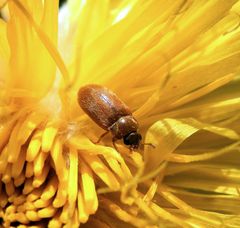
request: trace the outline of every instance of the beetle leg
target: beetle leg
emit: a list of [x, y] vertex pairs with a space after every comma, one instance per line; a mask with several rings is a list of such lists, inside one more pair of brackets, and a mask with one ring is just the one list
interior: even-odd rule
[[108, 131], [107, 131], [103, 133], [96, 142], [93, 143], [97, 144], [110, 132]]
[[113, 145], [116, 151], [119, 151], [116, 144], [117, 138], [114, 138], [113, 136], [112, 141]]

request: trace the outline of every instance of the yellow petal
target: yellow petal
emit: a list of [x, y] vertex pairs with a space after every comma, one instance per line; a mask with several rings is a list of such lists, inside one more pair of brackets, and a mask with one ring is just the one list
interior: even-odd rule
[[146, 136], [146, 141], [152, 143], [157, 148], [153, 149], [149, 149], [144, 153], [148, 163], [147, 170], [152, 170], [158, 166], [162, 162], [169, 157], [172, 152], [188, 138], [198, 131], [202, 129], [209, 131], [215, 134], [223, 136], [233, 140], [239, 140], [239, 135], [235, 132], [229, 129], [226, 129], [213, 126], [207, 124], [201, 123], [193, 119], [179, 120], [170, 119], [166, 119], [161, 121], [156, 122], [149, 130]]
[[43, 200], [47, 200], [53, 197], [55, 194], [57, 190], [58, 181], [56, 176], [55, 176], [53, 177], [52, 177], [50, 181], [49, 181], [42, 194], [41, 197]]
[[93, 156], [89, 155], [88, 156], [84, 156], [84, 159], [91, 168], [95, 173], [97, 175], [108, 185], [111, 189], [116, 190], [121, 186], [116, 178], [112, 173], [104, 164], [97, 156]]
[[2, 76], [7, 74], [7, 65], [9, 58], [9, 46], [7, 40], [7, 32], [6, 27], [7, 29], [6, 23], [2, 20], [0, 18], [0, 64], [1, 68], [0, 73], [0, 82], [1, 88], [6, 79]]
[[[11, 70], [11, 76], [9, 77], [8, 86], [9, 88], [20, 89], [31, 92], [35, 97], [40, 98], [48, 92], [53, 83], [55, 76], [55, 64], [49, 55], [46, 49], [39, 38], [34, 32], [31, 27], [31, 24], [23, 13], [20, 9], [14, 2], [9, 2], [10, 20], [8, 24], [8, 36], [11, 52], [11, 56], [10, 63], [12, 67]], [[43, 17], [42, 5], [42, 1], [36, 1], [36, 4], [31, 4], [31, 1], [27, 1], [27, 7], [30, 12], [35, 16], [35, 20]], [[50, 14], [52, 18], [56, 18], [53, 23], [56, 28], [56, 21], [57, 15], [49, 11], [45, 11], [44, 10], [45, 14]], [[57, 1], [51, 1], [51, 3], [56, 4]], [[45, 27], [43, 22], [42, 29], [46, 28]], [[48, 23], [48, 26], [52, 26], [52, 23]], [[23, 33], [26, 36], [22, 36]], [[35, 53], [39, 53], [36, 55]], [[46, 16], [44, 18], [48, 17]]]
[[86, 204], [84, 202], [83, 193], [80, 191], [78, 191], [78, 210], [79, 214], [78, 212], [79, 221], [82, 223], [86, 223], [86, 222], [88, 219], [89, 215], [87, 211], [86, 210]]
[[29, 162], [33, 162], [37, 155], [40, 150], [41, 144], [42, 131], [37, 130], [33, 135], [33, 137], [32, 137], [30, 142], [28, 146], [26, 157], [26, 160]]
[[34, 179], [32, 183], [32, 186], [36, 188], [42, 185], [42, 183], [43, 185], [48, 175], [50, 167], [49, 166], [45, 166], [42, 171], [40, 175], [36, 176], [34, 176]]
[[50, 205], [50, 206], [47, 207], [38, 211], [38, 216], [41, 218], [47, 218], [51, 217], [55, 214], [56, 210], [56, 208], [54, 208], [54, 207]]
[[78, 187], [78, 151], [74, 149], [71, 149], [69, 153], [69, 161], [70, 165], [69, 170], [69, 174], [68, 179], [69, 177], [68, 184], [68, 199], [69, 207], [68, 212], [70, 217], [72, 217], [74, 213], [74, 210], [77, 197]]

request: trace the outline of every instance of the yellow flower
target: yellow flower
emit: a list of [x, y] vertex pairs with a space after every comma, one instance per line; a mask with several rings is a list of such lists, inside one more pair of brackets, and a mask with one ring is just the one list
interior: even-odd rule
[[[157, 0], [128, 0], [118, 1], [70, 0], [58, 11], [58, 0], [8, 0], [6, 5], [0, 0], [0, 7], [5, 6], [3, 17], [0, 22], [0, 215], [3, 227], [17, 226], [22, 227], [78, 227], [84, 223], [91, 227], [240, 227], [240, 161], [239, 157], [240, 143], [240, 80], [239, 76], [240, 64], [240, 1], [236, 0], [177, 0], [173, 1]], [[77, 102], [77, 93], [80, 87], [89, 83], [94, 83], [106, 86], [115, 92], [132, 110], [140, 125], [140, 130], [146, 143], [152, 143], [155, 148], [149, 146], [132, 152], [119, 141], [118, 145], [119, 151], [115, 150], [111, 142], [111, 137], [106, 137], [98, 144], [94, 144], [103, 131], [81, 110]]]

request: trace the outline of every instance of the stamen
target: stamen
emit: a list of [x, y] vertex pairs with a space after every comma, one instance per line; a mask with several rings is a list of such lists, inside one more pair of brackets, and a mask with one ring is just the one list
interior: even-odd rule
[[44, 189], [41, 196], [41, 199], [46, 200], [51, 199], [55, 194], [57, 190], [58, 185], [58, 181], [56, 176], [53, 176], [48, 182], [47, 186]]
[[25, 176], [28, 178], [32, 177], [34, 173], [33, 168], [33, 162], [26, 162], [26, 167]]
[[23, 172], [21, 172], [21, 173], [18, 177], [14, 179], [14, 185], [17, 187], [21, 186], [23, 184], [25, 180], [25, 176]]
[[5, 173], [6, 168], [8, 164], [7, 160], [8, 156], [8, 151], [7, 146], [5, 146], [0, 155], [0, 172], [1, 174]]
[[125, 175], [122, 170], [120, 165], [117, 160], [113, 158], [109, 158], [105, 156], [104, 157], [105, 159], [108, 164], [114, 173], [122, 180], [123, 180], [125, 179]]
[[21, 151], [18, 159], [17, 162], [13, 163], [12, 166], [12, 170], [11, 174], [12, 178], [15, 178], [19, 176], [22, 171], [23, 173], [23, 168], [25, 163], [26, 155], [26, 151], [25, 149], [21, 149]]
[[[34, 189], [31, 193], [27, 195], [27, 202], [32, 202], [40, 198], [42, 191], [42, 187]], [[34, 207], [36, 206], [32, 205], [33, 207], [30, 206], [30, 211], [31, 209], [32, 208], [36, 208]]]
[[5, 184], [5, 189], [8, 196], [10, 196], [14, 194], [15, 190], [15, 188], [12, 180], [9, 181], [9, 182]]
[[6, 184], [7, 183], [11, 180], [11, 174], [12, 166], [11, 168], [12, 164], [11, 163], [7, 163], [7, 166], [5, 172], [2, 177], [2, 181]]
[[53, 206], [56, 208], [58, 208], [64, 206], [67, 201], [67, 191], [65, 187], [66, 185], [66, 183], [59, 182], [57, 190], [57, 194], [53, 202]]
[[28, 210], [27, 212], [26, 210], [26, 215], [27, 219], [29, 219], [31, 221], [39, 221], [41, 219], [38, 215], [37, 211], [33, 210], [33, 211]]
[[59, 179], [63, 185], [68, 183], [68, 172], [66, 168], [62, 168], [65, 167], [65, 161], [63, 156], [63, 152], [62, 143], [61, 143], [59, 138], [56, 138], [56, 139], [50, 152], [52, 158], [54, 163], [55, 169], [56, 172]]
[[34, 202], [33, 203], [36, 209], [37, 207], [37, 209], [40, 208], [44, 208], [50, 205], [51, 201], [52, 200], [46, 200], [46, 201], [42, 199], [38, 199]]
[[27, 195], [28, 194], [34, 189], [32, 182], [33, 182], [33, 178], [28, 178], [30, 179], [26, 179], [24, 183], [24, 187], [22, 191], [23, 193], [23, 194]]
[[[19, 153], [20, 153], [20, 149], [21, 145], [20, 142], [16, 141], [17, 135], [19, 134], [19, 130], [21, 126], [22, 122], [21, 121], [23, 120], [19, 120], [12, 132], [12, 133], [9, 140], [7, 148], [8, 150], [8, 162], [10, 162], [12, 163], [17, 161]], [[14, 151], [14, 153], [10, 153], [13, 151]]]
[[61, 222], [66, 224], [70, 218], [69, 219], [69, 214], [68, 209], [69, 211], [69, 205], [68, 201], [64, 204], [61, 215], [60, 216], [60, 220]]
[[60, 211], [58, 211], [50, 221], [48, 225], [49, 228], [58, 228], [62, 227], [62, 222], [60, 220]]

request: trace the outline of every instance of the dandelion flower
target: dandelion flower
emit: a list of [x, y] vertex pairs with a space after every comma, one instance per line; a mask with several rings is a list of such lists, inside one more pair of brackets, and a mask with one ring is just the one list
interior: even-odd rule
[[[236, 0], [177, 0], [173, 1], [153, 0], [94, 1], [90, 0], [70, 0], [59, 10], [57, 0], [9, 0], [0, 2], [2, 19], [0, 19], [0, 201], [1, 227], [77, 227], [81, 225], [89, 227], [240, 227], [240, 161], [239, 157], [240, 141], [240, 82], [239, 78], [240, 62], [240, 1]], [[142, 149], [131, 151], [119, 141], [117, 152], [112, 145], [110, 136], [105, 138], [98, 144], [93, 143], [103, 132], [81, 109], [77, 102], [77, 93], [80, 87], [90, 83], [100, 84], [112, 90], [130, 107], [139, 123], [144, 142], [153, 144], [155, 148], [146, 146]]]

